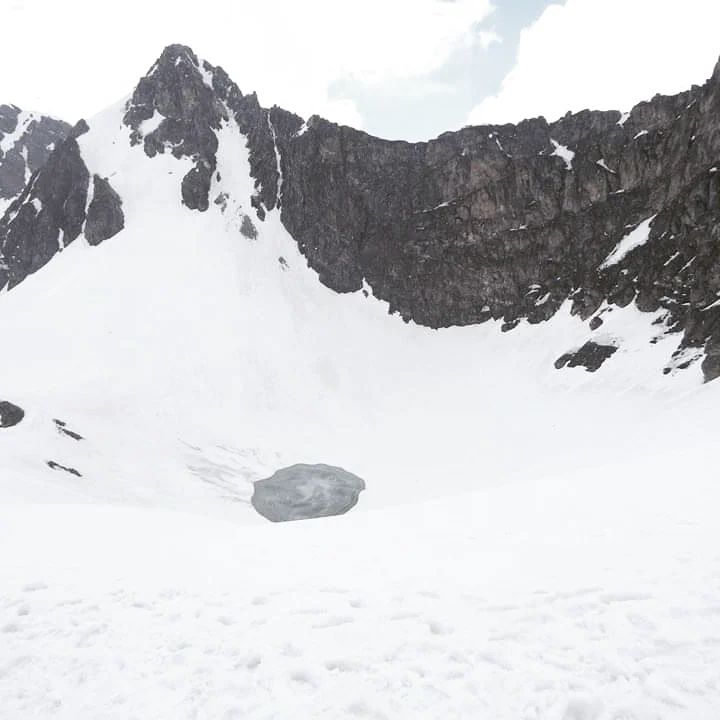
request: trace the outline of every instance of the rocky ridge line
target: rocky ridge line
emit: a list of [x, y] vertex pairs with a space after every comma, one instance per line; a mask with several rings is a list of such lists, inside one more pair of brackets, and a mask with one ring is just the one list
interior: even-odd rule
[[[263, 109], [255, 95], [244, 95], [222, 69], [199, 60], [188, 47], [169, 46], [138, 85], [126, 109], [124, 122], [149, 157], [165, 152], [194, 160], [179, 189], [179, 198], [189, 209], [204, 212], [215, 199], [209, 197], [210, 181], [216, 171], [217, 129], [232, 118], [248, 139], [251, 169], [257, 187], [253, 203], [260, 221], [270, 209], [280, 207], [282, 221], [323, 283], [338, 292], [355, 291], [367, 285], [404, 318], [431, 327], [474, 324], [498, 318], [509, 331], [523, 318], [535, 324], [548, 319], [565, 303], [595, 331], [608, 305], [636, 304], [641, 311], [660, 313], [658, 333], [678, 332], [679, 349], [665, 370], [682, 368], [702, 357], [706, 380], [720, 374], [720, 63], [706, 85], [638, 104], [630, 113], [582, 111], [549, 123], [541, 117], [517, 124], [469, 127], [423, 143], [390, 142], [312, 116], [308, 121], [279, 108]], [[7, 263], [9, 246], [22, 268], [7, 275], [13, 285], [52, 257], [42, 223], [26, 222], [20, 233], [12, 229], [33, 198], [32, 187], [46, 175], [67, 179], [67, 199], [90, 184], [75, 163], [71, 138], [58, 149], [15, 209], [13, 219], [0, 222], [0, 247]], [[649, 225], [649, 237], [613, 262], [606, 261], [624, 239], [645, 223]], [[86, 220], [65, 211], [53, 217], [55, 228], [71, 225], [71, 234]], [[114, 233], [118, 225], [119, 199], [106, 192], [110, 206], [104, 221]]]

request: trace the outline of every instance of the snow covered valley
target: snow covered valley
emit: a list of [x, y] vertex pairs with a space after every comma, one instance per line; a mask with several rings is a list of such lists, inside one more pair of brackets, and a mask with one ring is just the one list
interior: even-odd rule
[[[122, 103], [93, 120], [78, 142], [89, 171], [110, 179], [123, 201], [125, 229], [95, 248], [80, 238], [22, 284], [0, 296], [0, 398], [23, 409], [22, 421], [0, 430], [0, 713], [3, 718], [139, 718], [491, 718], [495, 720], [711, 720], [720, 716], [720, 536], [715, 424], [720, 383], [704, 384], [698, 365], [664, 374], [662, 370], [679, 340], [656, 313], [607, 306], [597, 338], [619, 348], [596, 373], [553, 366], [557, 357], [588, 342], [592, 331], [565, 307], [549, 321], [501, 332], [499, 323], [434, 330], [402, 322], [371, 290], [340, 295], [321, 285], [273, 209], [247, 233], [253, 189], [244, 138], [232, 122], [219, 131], [218, 169], [210, 194], [223, 200], [199, 214], [180, 205], [177, 185], [191, 163], [167, 154], [151, 158], [128, 142]], [[356, 507], [338, 518], [269, 524], [251, 506], [253, 483], [297, 462], [340, 465], [367, 484]]]

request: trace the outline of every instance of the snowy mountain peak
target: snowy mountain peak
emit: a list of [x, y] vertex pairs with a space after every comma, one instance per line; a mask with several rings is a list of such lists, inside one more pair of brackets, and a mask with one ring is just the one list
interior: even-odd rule
[[215, 133], [223, 120], [227, 120], [227, 109], [212, 86], [212, 68], [204, 62], [202, 66], [191, 49], [180, 45], [172, 45], [167, 48], [145, 77], [140, 80], [129, 102], [123, 121], [131, 130], [131, 144], [143, 143], [145, 151], [150, 157], [167, 150], [177, 157], [192, 157], [196, 163], [183, 180], [182, 189], [183, 202], [192, 209], [206, 210], [209, 204], [208, 193], [212, 174], [216, 164], [217, 139]]
[[[128, 104], [123, 122], [133, 130], [133, 142], [138, 142], [156, 130], [163, 121], [176, 125], [209, 126], [217, 130], [220, 120], [227, 115], [218, 96], [212, 86], [213, 68], [207, 63], [199, 61], [191, 49], [180, 45], [168, 46], [145, 76], [139, 81]], [[182, 156], [183, 148], [175, 153]], [[181, 144], [174, 138], [176, 146]]]
[[[557, 348], [558, 368], [580, 366], [592, 372], [616, 365], [618, 339], [603, 334], [611, 309], [635, 306], [652, 322], [654, 344], [659, 337], [675, 340], [663, 371], [671, 376], [701, 363], [706, 381], [720, 375], [720, 282], [714, 268], [718, 252], [717, 166], [720, 162], [720, 93], [715, 79], [681, 94], [640, 103], [618, 123], [618, 113], [585, 111], [549, 124], [541, 118], [517, 125], [467, 128], [424, 143], [389, 142], [316, 118], [310, 123], [280, 108], [262, 109], [255, 95], [244, 95], [223, 70], [198, 58], [188, 46], [168, 46], [124, 103], [75, 128], [0, 223], [1, 285], [15, 286], [81, 235], [93, 246], [115, 236], [129, 220], [128, 198], [115, 187], [121, 169], [134, 166], [135, 183], [145, 187], [165, 173], [176, 204], [203, 214], [216, 205], [224, 212], [231, 199], [249, 238], [256, 237], [256, 223], [278, 208], [283, 225], [322, 284], [341, 294], [369, 289], [405, 320], [436, 328], [501, 320], [505, 332], [523, 322], [544, 323], [566, 307], [586, 325], [587, 336], [575, 347]], [[247, 154], [249, 170], [239, 192], [220, 165], [221, 136], [230, 137], [234, 155]], [[640, 242], [627, 243], [634, 229], [648, 227]], [[586, 347], [599, 348], [592, 362], [583, 360]], [[176, 209], [162, 207], [159, 217]], [[170, 167], [160, 158], [175, 159]]]
[[[128, 103], [123, 121], [131, 130], [130, 140], [133, 145], [142, 143], [146, 154], [151, 157], [168, 151], [177, 158], [192, 158], [194, 165], [182, 180], [181, 195], [183, 203], [191, 209], [205, 211], [210, 204], [209, 192], [213, 174], [216, 170], [217, 132], [223, 123], [232, 119], [247, 135], [252, 136], [254, 158], [258, 158], [256, 151], [266, 151], [271, 132], [267, 125], [269, 114], [260, 108], [255, 95], [244, 96], [223, 70], [199, 59], [190, 48], [180, 45], [172, 45], [167, 47], [145, 77], [141, 79]], [[260, 194], [264, 186], [269, 208], [275, 205], [278, 180], [276, 167], [274, 172], [255, 166]], [[258, 209], [264, 205], [261, 199], [257, 200]], [[273, 148], [272, 161], [276, 164]]]

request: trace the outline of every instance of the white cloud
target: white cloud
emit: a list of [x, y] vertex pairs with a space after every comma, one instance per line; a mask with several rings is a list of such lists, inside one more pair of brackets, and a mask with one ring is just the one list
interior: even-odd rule
[[316, 112], [341, 122], [360, 124], [361, 119], [352, 99], [330, 97], [329, 88], [339, 79], [352, 76], [369, 85], [423, 76], [442, 66], [456, 49], [472, 42], [484, 46], [496, 40], [492, 33], [477, 27], [492, 11], [490, 0], [366, 0], [348, 3], [331, 0], [215, 0], [203, 3], [196, 0], [125, 0], [109, 3], [92, 0], [17, 0], [0, 14], [6, 28], [0, 48], [0, 101], [51, 112], [70, 120], [90, 115], [128, 93], [167, 43], [181, 42], [192, 46], [201, 57], [224, 67], [245, 92], [257, 90], [263, 104], [276, 103], [307, 116]]
[[521, 33], [516, 66], [505, 78], [497, 95], [485, 99], [470, 114], [469, 122], [474, 124], [516, 122], [524, 118], [543, 115], [549, 120], [557, 119], [569, 110], [594, 109], [629, 109], [636, 103], [657, 93], [672, 94], [701, 83], [709, 77], [720, 54], [720, 1], [711, 0], [568, 0], [564, 5], [550, 5], [535, 23]]
[[481, 30], [477, 32], [477, 40], [480, 47], [485, 50], [495, 43], [502, 43], [502, 38], [493, 30], [489, 30], [485, 31]]

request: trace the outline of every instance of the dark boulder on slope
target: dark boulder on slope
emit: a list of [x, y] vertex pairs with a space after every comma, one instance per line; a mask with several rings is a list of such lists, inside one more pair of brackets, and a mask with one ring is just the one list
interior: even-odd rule
[[85, 228], [85, 236], [89, 244], [96, 245], [112, 237], [124, 228], [124, 217], [122, 209], [122, 201], [120, 197], [107, 180], [94, 174], [93, 181], [93, 190], [92, 201], [89, 203]]
[[0, 401], [0, 428], [5, 428], [12, 427], [20, 423], [23, 419], [25, 414], [23, 409], [16, 405], [7, 401]]
[[558, 369], [565, 367], [583, 367], [589, 372], [595, 372], [602, 366], [604, 362], [614, 354], [618, 348], [614, 345], [598, 343], [593, 341], [588, 341], [577, 350], [563, 354], [555, 363], [555, 367]]

